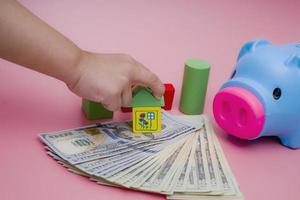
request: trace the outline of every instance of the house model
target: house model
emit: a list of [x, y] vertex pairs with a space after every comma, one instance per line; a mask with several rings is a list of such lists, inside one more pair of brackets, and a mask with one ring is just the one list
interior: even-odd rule
[[152, 91], [148, 88], [143, 87], [139, 86], [137, 86], [133, 89], [132, 94], [132, 103], [131, 101], [130, 107], [132, 107], [132, 122], [133, 132], [137, 133], [160, 132], [161, 130], [161, 107], [164, 106], [164, 101], [163, 97], [159, 100], [155, 98], [152, 94]]

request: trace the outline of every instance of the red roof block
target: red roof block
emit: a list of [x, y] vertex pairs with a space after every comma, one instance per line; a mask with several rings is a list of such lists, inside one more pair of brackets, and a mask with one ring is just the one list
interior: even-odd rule
[[164, 96], [165, 106], [162, 108], [166, 110], [171, 110], [172, 108], [173, 101], [174, 97], [175, 89], [173, 85], [174, 84], [169, 83], [165, 83], [164, 85], [165, 87], [165, 91]]

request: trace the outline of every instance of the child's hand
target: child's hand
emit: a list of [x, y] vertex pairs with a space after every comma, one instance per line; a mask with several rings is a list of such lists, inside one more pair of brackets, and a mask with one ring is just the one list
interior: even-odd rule
[[162, 96], [164, 92], [164, 87], [159, 78], [131, 57], [123, 54], [96, 54], [83, 51], [72, 42], [54, 29], [38, 18], [16, 1], [2, 1], [0, 4], [0, 57], [29, 68], [56, 78], [65, 82], [74, 93], [84, 98], [101, 103], [108, 109], [113, 111], [117, 110], [120, 106], [128, 106], [131, 101], [131, 84], [134, 83], [140, 84], [151, 88], [154, 95], [158, 98]]
[[126, 107], [130, 104], [132, 95], [131, 90], [131, 84], [133, 83], [143, 85], [151, 88], [155, 97], [160, 98], [164, 92], [164, 86], [158, 77], [130, 56], [123, 54], [100, 54], [85, 52], [83, 52], [79, 63], [74, 72], [71, 76], [74, 77], [72, 81], [67, 84], [70, 90], [82, 97], [93, 101], [102, 103], [104, 107], [112, 111], [119, 109], [122, 106]]

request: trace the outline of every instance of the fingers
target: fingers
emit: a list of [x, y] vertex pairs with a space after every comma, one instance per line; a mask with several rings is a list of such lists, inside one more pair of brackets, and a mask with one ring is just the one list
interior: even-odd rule
[[132, 94], [131, 87], [129, 86], [125, 86], [125, 88], [122, 93], [122, 105], [123, 107], [127, 107], [129, 106], [131, 102]]
[[124, 89], [118, 89], [114, 90], [110, 89], [111, 90], [106, 91], [105, 96], [101, 103], [107, 109], [111, 111], [117, 111], [121, 106], [126, 107], [127, 107], [130, 105], [132, 96], [132, 92], [130, 84], [123, 84]]
[[111, 111], [116, 111], [120, 108], [121, 104], [121, 100], [122, 99], [118, 98], [113, 101], [113, 102], [106, 104], [103, 103], [103, 106], [107, 109]]
[[107, 109], [111, 111], [116, 111], [120, 108], [122, 103], [121, 94], [117, 89], [111, 89], [103, 93], [106, 95], [103, 95], [103, 101], [101, 102], [103, 106]]
[[137, 62], [138, 66], [134, 71], [132, 75], [132, 81], [134, 82], [150, 88], [151, 88], [152, 91], [154, 96], [159, 99], [163, 96], [164, 92], [165, 89], [163, 84], [157, 75], [156, 75], [150, 71], [140, 63]]

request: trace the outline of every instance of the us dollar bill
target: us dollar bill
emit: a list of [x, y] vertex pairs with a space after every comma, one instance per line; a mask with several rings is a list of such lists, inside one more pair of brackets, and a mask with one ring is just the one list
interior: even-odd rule
[[166, 194], [167, 193], [172, 193], [171, 187], [169, 190], [169, 186], [170, 184], [178, 169], [179, 171], [180, 169], [183, 161], [187, 155], [188, 150], [189, 151], [194, 138], [195, 133], [189, 136], [184, 144], [177, 149], [165, 162], [160, 165], [162, 166], [157, 172], [157, 173], [153, 175], [151, 179], [148, 180], [140, 187], [146, 190], [153, 191], [158, 191]]
[[174, 142], [174, 144], [168, 146], [168, 148], [164, 148], [163, 150], [159, 152], [154, 155], [152, 155], [138, 164], [131, 167], [125, 170], [120, 173], [116, 174], [111, 177], [108, 178], [113, 181], [117, 179], [118, 183], [122, 183], [126, 185], [127, 186], [132, 186], [136, 181], [140, 184], [144, 183], [147, 179], [147, 176], [151, 175], [151, 172], [154, 172], [158, 165], [159, 167], [163, 161], [164, 162], [172, 152], [180, 146], [185, 142], [185, 139], [181, 139], [181, 140]]
[[[188, 199], [186, 200], [201, 199], [243, 199], [243, 196], [233, 175], [227, 162], [223, 152], [220, 144], [210, 124], [208, 119], [204, 115], [205, 121], [205, 126], [207, 138], [208, 142], [212, 148], [209, 148], [210, 155], [213, 156], [214, 154], [214, 158], [217, 162], [217, 173], [215, 173], [216, 177], [220, 180], [216, 182], [219, 185], [221, 181], [221, 185], [217, 187], [212, 187], [210, 191], [207, 192], [195, 191], [192, 192], [184, 190], [184, 191], [180, 190], [180, 192], [176, 192], [172, 194], [167, 196], [167, 199]], [[197, 116], [191, 117], [191, 121], [197, 121]], [[213, 162], [214, 172], [216, 171], [215, 162]], [[212, 176], [210, 175], [210, 181]], [[210, 174], [213, 171], [211, 170]], [[204, 137], [204, 135], [201, 136]]]
[[43, 133], [39, 135], [40, 138], [46, 146], [47, 153], [59, 163], [75, 174], [87, 177], [91, 180], [99, 184], [115, 187], [123, 187], [131, 189], [164, 194], [169, 199], [244, 199], [242, 194], [226, 160], [224, 153], [207, 117], [203, 115], [195, 116], [188, 116], [176, 117], [163, 112], [163, 122], [162, 133], [158, 134], [136, 134], [131, 132], [131, 122], [127, 121], [123, 122], [113, 122], [101, 123], [89, 126], [57, 132], [47, 133]]
[[106, 123], [80, 128], [57, 132], [39, 134], [39, 137], [46, 145], [54, 151], [62, 158], [72, 164], [77, 164], [97, 159], [115, 156], [132, 151], [143, 151], [145, 152], [150, 151], [149, 146], [157, 145], [164, 142], [168, 142], [173, 139], [179, 137], [183, 137], [198, 128], [193, 125], [183, 120], [178, 120], [177, 118], [170, 115], [165, 112], [162, 112], [162, 129], [161, 133], [138, 134], [132, 133], [131, 122], [114, 122]]

